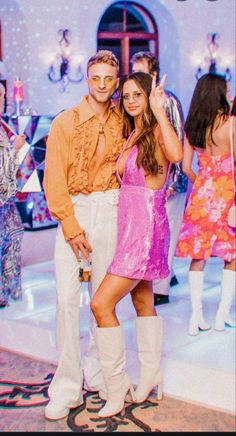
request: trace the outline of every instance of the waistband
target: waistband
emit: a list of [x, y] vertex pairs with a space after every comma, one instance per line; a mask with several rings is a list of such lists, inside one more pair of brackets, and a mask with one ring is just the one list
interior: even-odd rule
[[104, 191], [99, 191], [93, 192], [88, 194], [80, 193], [74, 196], [71, 195], [71, 199], [74, 205], [79, 199], [87, 200], [88, 202], [92, 200], [93, 199], [98, 199], [102, 201], [103, 199], [106, 200], [117, 200], [119, 195], [119, 189], [113, 189]]

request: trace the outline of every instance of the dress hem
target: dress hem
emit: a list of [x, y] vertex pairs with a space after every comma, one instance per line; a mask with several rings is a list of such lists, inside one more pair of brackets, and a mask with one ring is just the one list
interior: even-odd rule
[[135, 276], [136, 277], [130, 275], [118, 273], [117, 272], [107, 271], [107, 274], [115, 275], [121, 277], [136, 280], [143, 280], [147, 281], [160, 280], [167, 278], [169, 276], [169, 272], [167, 275], [157, 276], [150, 278], [139, 277]]

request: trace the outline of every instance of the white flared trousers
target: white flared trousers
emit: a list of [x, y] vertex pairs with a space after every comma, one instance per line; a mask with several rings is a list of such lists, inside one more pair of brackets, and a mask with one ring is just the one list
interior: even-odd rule
[[[58, 366], [48, 391], [50, 399], [58, 403], [72, 407], [78, 404], [81, 394], [83, 382], [83, 375], [80, 350], [80, 335], [79, 331], [81, 286], [79, 279], [79, 265], [75, 255], [69, 244], [64, 238], [60, 224], [56, 235], [55, 254], [55, 267], [57, 291], [56, 334], [58, 357]], [[108, 266], [112, 259], [115, 251], [117, 232], [117, 207], [119, 190], [115, 189], [102, 192], [94, 192], [88, 195], [82, 194], [72, 197], [76, 217], [81, 226], [85, 230], [93, 250], [91, 254], [92, 262], [92, 275], [89, 289], [90, 295], [94, 294], [106, 273]], [[100, 366], [97, 347], [95, 343], [93, 330], [95, 325], [95, 319], [91, 313], [90, 339], [87, 352], [84, 361], [84, 372], [87, 386], [95, 390], [103, 388], [104, 383]]]

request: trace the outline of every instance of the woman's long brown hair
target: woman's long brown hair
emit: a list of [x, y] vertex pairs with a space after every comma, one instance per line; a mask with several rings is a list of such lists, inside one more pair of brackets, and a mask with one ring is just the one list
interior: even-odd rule
[[142, 128], [140, 134], [134, 138], [138, 148], [137, 165], [139, 169], [142, 166], [147, 173], [156, 174], [158, 173], [158, 163], [155, 156], [156, 146], [156, 139], [153, 132], [154, 128], [157, 124], [157, 121], [150, 107], [149, 98], [152, 86], [152, 78], [149, 74], [141, 72], [137, 72], [129, 75], [122, 79], [119, 89], [119, 108], [122, 114], [124, 127], [123, 128], [124, 137], [127, 138], [134, 129], [134, 119], [125, 110], [123, 102], [123, 87], [125, 82], [132, 80], [134, 81], [140, 90], [145, 95], [147, 102], [145, 109], [141, 117], [141, 122]]
[[219, 115], [225, 122], [229, 114], [230, 107], [227, 98], [227, 86], [225, 77], [219, 74], [207, 73], [200, 78], [197, 83], [192, 97], [189, 110], [185, 124], [185, 132], [190, 144], [193, 146], [205, 149], [206, 145], [206, 137], [208, 132], [213, 143], [215, 144], [213, 137], [213, 129], [216, 127], [215, 124], [216, 119]]

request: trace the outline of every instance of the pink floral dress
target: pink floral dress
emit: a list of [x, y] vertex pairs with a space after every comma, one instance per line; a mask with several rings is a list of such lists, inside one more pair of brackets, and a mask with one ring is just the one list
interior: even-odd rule
[[229, 226], [227, 220], [228, 211], [234, 200], [234, 187], [233, 183], [231, 158], [230, 153], [216, 156], [211, 156], [204, 153], [197, 152], [199, 168], [199, 172], [193, 186], [185, 212], [182, 226], [180, 233], [175, 255], [178, 257], [188, 257], [194, 259], [206, 259], [212, 256], [217, 256], [229, 262], [236, 257], [235, 230]]

